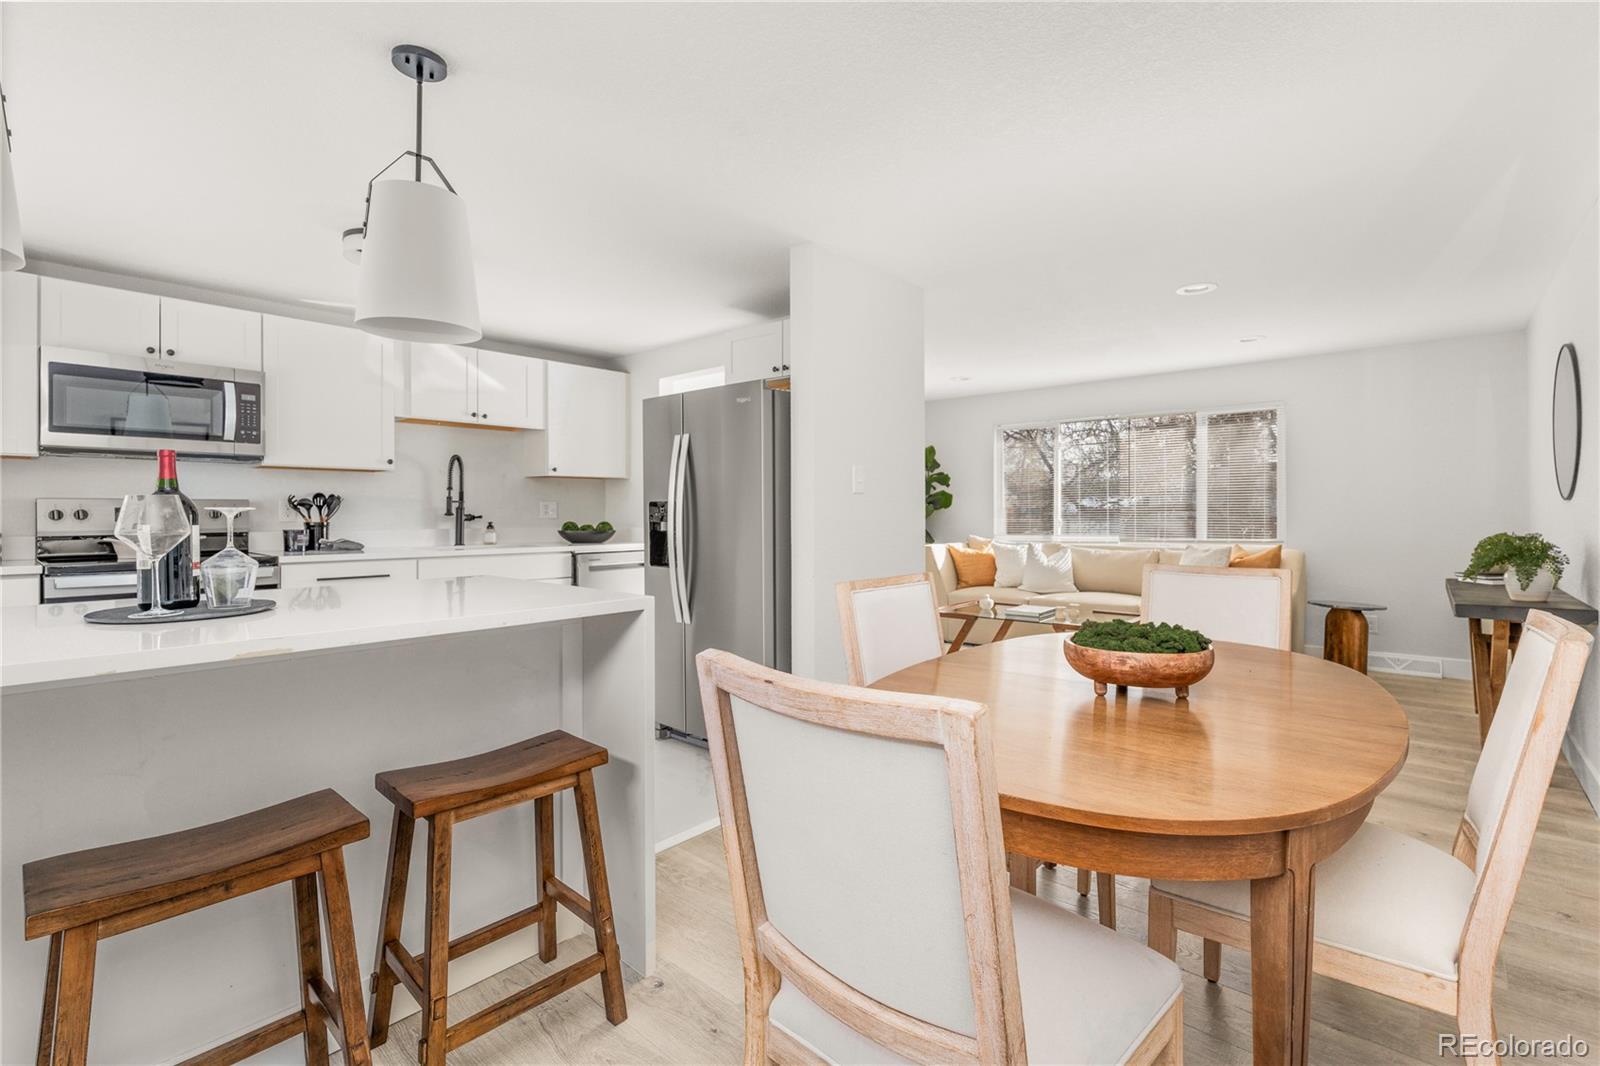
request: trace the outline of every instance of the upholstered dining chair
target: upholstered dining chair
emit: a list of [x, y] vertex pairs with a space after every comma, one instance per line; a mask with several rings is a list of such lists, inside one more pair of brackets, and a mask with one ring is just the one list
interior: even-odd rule
[[697, 662], [744, 973], [744, 1063], [881, 1063], [886, 1061], [1014, 1063], [1178, 1063], [1182, 1056], [1181, 982], [1174, 963], [1052, 903], [1008, 890], [988, 710], [982, 704], [801, 680], [719, 651], [705, 651]]
[[1163, 622], [1199, 630], [1211, 639], [1291, 650], [1291, 578], [1288, 569], [1269, 569], [1151, 565], [1144, 567], [1142, 594], [1142, 621]]
[[[1529, 612], [1493, 723], [1482, 747], [1451, 854], [1368, 820], [1349, 842], [1316, 867], [1314, 972], [1456, 1017], [1467, 1061], [1496, 1062], [1492, 999], [1495, 962], [1593, 639], [1584, 629], [1536, 609]], [[1247, 882], [1194, 883], [1155, 881], [1150, 888], [1148, 945], [1173, 958], [1179, 929], [1206, 937], [1204, 967], [1208, 980], [1219, 978], [1221, 944], [1249, 949], [1249, 886]]]
[[938, 656], [944, 652], [936, 595], [927, 572], [899, 576], [838, 583], [836, 592], [851, 685], [867, 685], [898, 670]]

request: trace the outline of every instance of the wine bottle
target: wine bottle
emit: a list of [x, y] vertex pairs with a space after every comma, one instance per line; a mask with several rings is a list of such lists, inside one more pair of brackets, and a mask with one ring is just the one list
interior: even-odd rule
[[156, 563], [159, 568], [163, 607], [169, 609], [191, 608], [199, 604], [198, 576], [200, 528], [199, 513], [192, 501], [179, 488], [175, 450], [158, 450], [158, 474], [155, 494], [174, 494], [178, 496], [192, 527], [190, 536]]

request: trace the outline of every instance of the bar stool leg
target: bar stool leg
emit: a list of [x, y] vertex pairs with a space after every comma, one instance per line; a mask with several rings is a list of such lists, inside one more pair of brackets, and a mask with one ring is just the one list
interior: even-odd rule
[[62, 934], [56, 933], [50, 937], [46, 980], [38, 1048], [36, 1060], [37, 1066], [50, 1066], [52, 1060], [55, 1028], [57, 1015], [58, 989], [61, 962]]
[[536, 903], [540, 905], [542, 914], [539, 927], [539, 958], [543, 961], [553, 961], [557, 955], [556, 921], [557, 907], [555, 898], [548, 890], [550, 882], [555, 876], [554, 801], [552, 796], [541, 796], [534, 801], [538, 875]]
[[622, 977], [601, 838], [599, 816], [591, 772], [586, 770], [579, 773], [575, 790], [581, 845], [584, 856], [591, 911], [593, 916], [597, 950], [603, 955], [602, 987], [607, 1019], [614, 1025], [621, 1024], [627, 1016]]
[[95, 925], [84, 925], [64, 930], [61, 934], [60, 968], [57, 986], [57, 1007], [52, 1059], [53, 1066], [86, 1066], [94, 972], [98, 932]]
[[292, 884], [295, 908], [304, 1031], [304, 1055], [306, 1066], [329, 1066], [329, 1053], [326, 1026], [322, 1011], [311, 991], [311, 983], [322, 978], [321, 916], [318, 908], [316, 878], [313, 873], [295, 877]]
[[369, 1047], [376, 1049], [387, 1042], [394, 988], [398, 980], [387, 962], [387, 950], [390, 943], [399, 945], [411, 858], [414, 829], [414, 819], [396, 807], [390, 838], [391, 843], [385, 880], [385, 890], [372, 983]]
[[418, 1057], [423, 1066], [445, 1066], [448, 992], [450, 862], [454, 819], [454, 811], [445, 811], [427, 818], [429, 830], [429, 865], [426, 892], [427, 903], [424, 987], [428, 1002], [424, 1006], [422, 1025], [423, 1037]]
[[320, 879], [323, 907], [327, 918], [331, 959], [340, 1014], [340, 1028], [343, 1039], [343, 1059], [346, 1066], [370, 1066], [371, 1059], [362, 1004], [362, 992], [349, 891], [342, 850], [334, 849], [322, 853]]

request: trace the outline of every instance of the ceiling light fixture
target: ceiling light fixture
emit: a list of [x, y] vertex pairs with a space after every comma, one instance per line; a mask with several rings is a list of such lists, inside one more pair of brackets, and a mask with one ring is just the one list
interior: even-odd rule
[[5, 95], [0, 89], [0, 125], [4, 134], [0, 148], [0, 271], [14, 271], [25, 265], [26, 260], [21, 234], [19, 209], [15, 192], [10, 143], [10, 130], [4, 107]]
[[1247, 344], [1256, 343], [1265, 339], [1265, 335], [1257, 334], [1240, 337], [1238, 343]]
[[[359, 268], [354, 321], [365, 332], [390, 339], [453, 344], [472, 343], [482, 336], [465, 205], [433, 159], [422, 152], [422, 107], [424, 83], [444, 81], [448, 71], [445, 60], [433, 51], [414, 45], [399, 45], [390, 52], [394, 67], [416, 83], [416, 149], [404, 151], [369, 181], [364, 222], [360, 232]], [[414, 159], [413, 180], [378, 180], [405, 157]], [[423, 182], [423, 162], [431, 168], [443, 186]], [[351, 237], [347, 231], [343, 242], [346, 258], [350, 257]]]
[[1188, 283], [1176, 289], [1176, 294], [1182, 296], [1192, 296], [1208, 294], [1219, 288], [1216, 283], [1208, 282]]
[[341, 245], [343, 257], [353, 263], [359, 265], [364, 241], [364, 230], [361, 226], [343, 230], [341, 237]]

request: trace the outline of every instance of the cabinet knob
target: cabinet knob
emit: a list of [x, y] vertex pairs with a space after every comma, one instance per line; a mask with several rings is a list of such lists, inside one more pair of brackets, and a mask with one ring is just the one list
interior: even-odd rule
[[779, 372], [780, 367], [776, 365], [771, 367], [772, 372]]
[[167, 356], [171, 356], [175, 355], [175, 349], [169, 348], [164, 351]]
[[146, 351], [147, 354], [156, 354], [156, 348], [152, 346], [147, 346]]
[[551, 473], [556, 472], [557, 468], [555, 466], [551, 466], [550, 470], [553, 472]]
[[474, 411], [470, 412], [471, 416], [476, 418], [477, 416], [478, 418], [478, 412]]
[[387, 465], [393, 465], [394, 461], [392, 458], [386, 460]]

